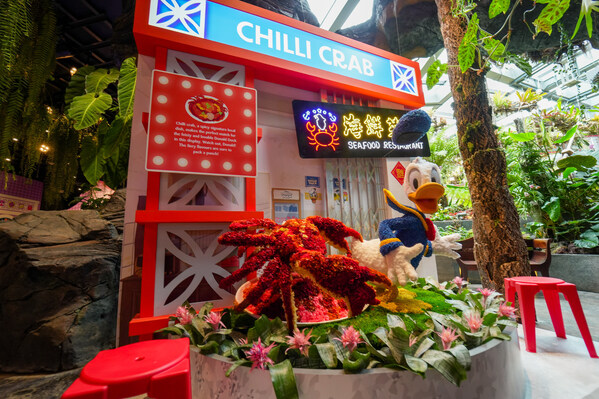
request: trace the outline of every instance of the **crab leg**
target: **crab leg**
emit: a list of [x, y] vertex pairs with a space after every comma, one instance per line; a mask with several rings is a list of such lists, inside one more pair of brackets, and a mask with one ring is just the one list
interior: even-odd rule
[[276, 223], [270, 219], [260, 219], [252, 218], [250, 219], [240, 220], [232, 222], [229, 227], [231, 231], [238, 231], [242, 230], [249, 231], [255, 231], [259, 228], [263, 228], [271, 230], [278, 226]]
[[346, 226], [341, 222], [337, 220], [329, 218], [317, 216], [311, 216], [306, 219], [314, 224], [320, 231], [320, 235], [324, 237], [329, 244], [340, 250], [344, 250], [349, 255], [351, 255], [349, 245], [345, 239], [345, 237], [351, 236], [358, 240], [363, 241], [361, 234], [352, 228]]
[[256, 253], [255, 253], [248, 259], [244, 263], [242, 267], [236, 270], [230, 275], [219, 282], [219, 287], [224, 289], [230, 286], [236, 282], [240, 280], [252, 272], [257, 270], [265, 263], [274, 256], [275, 250], [272, 248], [268, 248]]
[[267, 288], [272, 288], [274, 293], [279, 288], [278, 283], [274, 277], [274, 272], [280, 264], [279, 260], [276, 258], [271, 260], [264, 270], [262, 277], [257, 281], [255, 286], [250, 290], [247, 293], [243, 301], [235, 306], [235, 310], [239, 311], [244, 309], [249, 305], [256, 302], [262, 295]]
[[258, 233], [259, 234], [251, 234], [246, 232], [238, 231], [231, 231], [223, 234], [218, 238], [218, 242], [223, 245], [244, 246], [246, 247], [251, 246], [266, 246], [271, 245], [275, 243], [275, 239], [271, 236], [266, 235]]

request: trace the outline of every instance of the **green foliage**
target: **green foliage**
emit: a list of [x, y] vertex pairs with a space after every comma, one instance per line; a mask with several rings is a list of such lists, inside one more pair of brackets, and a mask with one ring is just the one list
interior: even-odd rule
[[85, 94], [85, 84], [87, 75], [95, 70], [94, 66], [87, 65], [78, 69], [72, 76], [68, 86], [65, 92], [65, 105], [69, 107], [73, 99], [78, 96]]
[[80, 130], [85, 129], [96, 124], [101, 117], [110, 107], [112, 103], [112, 97], [107, 93], [101, 93], [97, 94], [92, 92], [74, 98], [67, 112], [67, 116], [75, 121], [75, 129]]
[[509, 62], [513, 64], [520, 69], [526, 74], [529, 76], [533, 75], [532, 74], [532, 66], [526, 59], [521, 56], [506, 51], [506, 62]]
[[599, 222], [599, 170], [596, 157], [579, 152], [570, 156], [562, 156], [562, 151], [567, 143], [581, 140], [577, 122], [580, 112], [571, 108], [563, 108], [560, 103], [554, 110], [533, 116], [527, 123], [534, 130], [524, 133], [503, 132], [499, 135], [505, 147], [508, 166], [508, 185], [520, 212], [533, 216], [534, 222], [527, 225], [529, 232], [537, 236], [552, 237], [557, 241], [572, 242], [583, 248], [595, 248], [595, 227]]
[[108, 86], [116, 81], [119, 77], [119, 70], [113, 69], [108, 70], [106, 69], [100, 68], [95, 70], [87, 75], [85, 81], [85, 92], [99, 94], [103, 92]]
[[458, 54], [458, 62], [462, 73], [466, 72], [469, 68], [473, 66], [475, 60], [475, 56], [478, 37], [479, 23], [478, 16], [474, 13], [469, 22], [464, 36], [459, 47]]
[[587, 33], [590, 39], [592, 37], [593, 23], [592, 14], [591, 16], [592, 11], [599, 12], [599, 7], [596, 3], [596, 1], [591, 1], [589, 5], [587, 2], [583, 1], [581, 4], [581, 8], [579, 16], [572, 38], [573, 39], [576, 35], [580, 27], [583, 17], [585, 18], [585, 22], [587, 29]]
[[[10, 170], [29, 177], [35, 171], [40, 160], [39, 144], [45, 139], [50, 121], [42, 101], [46, 82], [50, 79], [54, 68], [54, 56], [56, 40], [56, 19], [53, 9], [53, 2], [49, 0], [34, 1], [30, 0], [6, 1], [0, 3], [0, 170]], [[11, 160], [17, 151], [23, 161], [20, 165], [15, 165]]]
[[440, 60], [435, 60], [430, 66], [427, 71], [426, 76], [426, 84], [429, 90], [433, 88], [439, 81], [442, 76], [447, 72], [448, 65], [440, 62]]
[[440, 236], [445, 236], [456, 233], [460, 234], [460, 241], [466, 240], [474, 235], [472, 229], [467, 229], [458, 222], [449, 225], [445, 227], [436, 226]]
[[[96, 69], [88, 67], [81, 68], [73, 76], [66, 93], [65, 100], [69, 105], [65, 113], [73, 120], [75, 129], [82, 131], [81, 152], [80, 166], [86, 179], [93, 187], [100, 179], [104, 179], [107, 185], [113, 188], [117, 188], [123, 185], [126, 180], [134, 96], [136, 84], [136, 62], [134, 58], [129, 58], [124, 61], [119, 70]], [[115, 99], [105, 91], [113, 84], [117, 84], [117, 95]]]
[[455, 184], [460, 184], [464, 183], [464, 173], [461, 161], [458, 138], [456, 134], [447, 134], [445, 125], [441, 124], [435, 119], [433, 125], [427, 135], [429, 140], [429, 146], [431, 151], [431, 155], [425, 159], [436, 164], [441, 168], [441, 175], [443, 182]]
[[[533, 23], [536, 29], [536, 34], [543, 32], [548, 33], [546, 34], [551, 35], [553, 25], [559, 21], [563, 16], [569, 7], [570, 5], [570, 0], [547, 0], [547, 6], [544, 7], [541, 12], [537, 18]], [[541, 3], [538, 0], [537, 3]]]
[[[310, 330], [309, 347], [307, 351], [300, 352], [287, 337], [288, 333], [279, 319], [270, 320], [263, 315], [256, 319], [245, 313], [238, 313], [231, 309], [224, 309], [220, 314], [225, 327], [214, 327], [205, 320], [212, 310], [212, 304], [208, 303], [197, 312], [187, 302], [183, 306], [195, 317], [187, 324], [182, 324], [178, 317], [170, 317], [174, 325], [159, 331], [189, 338], [192, 344], [205, 354], [216, 353], [229, 358], [234, 362], [226, 375], [230, 375], [238, 367], [252, 365], [247, 353], [255, 345], [273, 346], [267, 354], [274, 364], [268, 366], [276, 398], [298, 398], [292, 367], [342, 369], [347, 373], [358, 373], [366, 369], [383, 367], [409, 371], [424, 376], [428, 369], [435, 369], [450, 382], [459, 386], [466, 378], [471, 365], [469, 350], [494, 339], [511, 339], [503, 332], [506, 326], [514, 327], [516, 323], [504, 315], [499, 315], [499, 306], [504, 301], [499, 293], [491, 292], [485, 299], [481, 293], [471, 291], [466, 287], [450, 282], [440, 285], [434, 281], [422, 278], [415, 282], [410, 282], [405, 288], [418, 293], [417, 298], [434, 303], [434, 309], [427, 314], [395, 314], [374, 305], [357, 317], [340, 322], [320, 325]], [[360, 333], [356, 348], [351, 351], [339, 341], [345, 330], [349, 325]], [[438, 334], [451, 328], [455, 333], [454, 339], [444, 343]], [[470, 328], [468, 318], [475, 313], [483, 322], [480, 327]]]
[[483, 46], [489, 57], [493, 60], [498, 62], [503, 63], [505, 59], [505, 45], [499, 41], [492, 38], [488, 37], [483, 40]]
[[[466, 31], [458, 49], [458, 63], [462, 74], [474, 67], [478, 72], [485, 71], [489, 62], [500, 63], [509, 62], [514, 64], [528, 75], [532, 75], [532, 67], [524, 58], [508, 51], [509, 42], [511, 35], [511, 29], [502, 37], [497, 36], [507, 27], [511, 27], [511, 21], [514, 15], [514, 11], [519, 7], [530, 7], [523, 14], [533, 11], [539, 4], [545, 4], [540, 13], [533, 23], [535, 27], [535, 36], [542, 32], [551, 35], [553, 26], [560, 21], [570, 6], [570, 0], [539, 0], [532, 2], [525, 2], [517, 1], [512, 4], [511, 0], [492, 0], [489, 5], [488, 12], [489, 19], [493, 19], [501, 15], [505, 15], [505, 20], [499, 30], [495, 33], [486, 32], [479, 25], [479, 21], [476, 11], [477, 2], [465, 0], [454, 1], [452, 12], [453, 17], [465, 19], [468, 23]], [[574, 36], [579, 29], [583, 16], [587, 19], [587, 28], [591, 37], [592, 29], [592, 19], [590, 15], [592, 10], [599, 11], [599, 6], [593, 3], [583, 2], [578, 23], [575, 29]], [[478, 66], [474, 66], [478, 57]]]
[[53, 120], [49, 128], [47, 143], [51, 150], [47, 153], [46, 166], [46, 175], [44, 183], [43, 204], [43, 209], [55, 209], [60, 207], [63, 201], [68, 199], [75, 190], [76, 177], [79, 169], [79, 161], [78, 157], [80, 144], [80, 133], [74, 129], [71, 122], [63, 115], [57, 115]]
[[472, 203], [468, 187], [464, 186], [456, 186], [447, 184], [445, 187], [445, 194], [448, 199], [448, 206], [455, 205], [460, 206], [467, 209], [472, 207]]
[[501, 13], [505, 14], [509, 9], [510, 4], [510, 0], [492, 0], [492, 1], [489, 7], [489, 18], [492, 19], [494, 18]]

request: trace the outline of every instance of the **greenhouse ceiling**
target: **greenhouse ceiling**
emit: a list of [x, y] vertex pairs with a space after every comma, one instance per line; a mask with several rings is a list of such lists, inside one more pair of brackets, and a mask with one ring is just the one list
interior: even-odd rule
[[[120, 41], [133, 40], [123, 36], [122, 25], [118, 35], [113, 34], [115, 23], [122, 14], [132, 14], [133, 3], [129, 0], [56, 0], [60, 30], [60, 37], [57, 48], [57, 67], [54, 80], [52, 84], [57, 91], [62, 91], [66, 86], [73, 68], [78, 68], [87, 64], [98, 66], [113, 66], [118, 57], [114, 48], [122, 48]], [[550, 64], [540, 63], [533, 66], [533, 76], [528, 76], [513, 65], [494, 66], [487, 74], [489, 93], [502, 92], [512, 101], [517, 101], [516, 92], [524, 92], [528, 87], [537, 92], [547, 93], [539, 104], [540, 109], [553, 108], [558, 98], [569, 105], [582, 106], [591, 109], [599, 105], [599, 93], [593, 92], [591, 82], [599, 73], [599, 51], [590, 48], [585, 52], [577, 48], [572, 58], [563, 57], [563, 64]], [[366, 21], [372, 17], [373, 0], [307, 0], [311, 10], [318, 20], [322, 28], [333, 31], [357, 25]], [[435, 116], [448, 119], [450, 123], [453, 116], [451, 95], [446, 74], [432, 90], [424, 88], [426, 108], [433, 112]], [[428, 66], [436, 59], [446, 62], [446, 52], [442, 50], [431, 57], [417, 59], [420, 65], [424, 82]], [[498, 125], [508, 124], [510, 120], [496, 121]]]
[[[599, 92], [594, 92], [591, 81], [599, 74], [599, 51], [587, 46], [586, 52], [576, 48], [572, 57], [563, 56], [560, 64], [537, 63], [533, 65], [533, 73], [530, 77], [513, 65], [494, 66], [487, 74], [487, 84], [490, 96], [497, 92], [503, 93], [512, 101], [517, 102], [516, 93], [531, 89], [538, 93], [547, 93], [538, 105], [539, 109], [549, 109], [555, 107], [557, 100], [561, 99], [564, 104], [592, 109], [599, 105]], [[372, 16], [373, 0], [308, 0], [311, 9], [324, 29], [334, 31], [356, 25], [366, 21]], [[446, 74], [436, 86], [429, 90], [424, 86], [426, 106], [435, 116], [453, 120], [452, 99], [448, 79]], [[444, 49], [431, 57], [416, 59], [420, 64], [423, 80], [426, 81], [426, 72], [430, 64], [438, 59], [442, 62], [447, 62], [447, 56]], [[495, 122], [500, 126], [509, 124], [513, 117]]]

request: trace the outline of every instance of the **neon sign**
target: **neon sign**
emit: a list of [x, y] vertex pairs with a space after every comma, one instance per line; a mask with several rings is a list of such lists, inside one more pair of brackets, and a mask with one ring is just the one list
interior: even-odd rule
[[391, 142], [392, 132], [400, 118], [406, 112], [397, 110], [315, 102], [295, 100], [293, 102], [294, 116], [299, 150], [301, 158], [341, 158], [364, 157], [398, 157], [427, 156], [431, 154], [426, 136], [416, 142], [399, 146]]
[[307, 137], [309, 144], [315, 148], [315, 151], [318, 151], [320, 147], [330, 147], [334, 152], [339, 144], [339, 138], [336, 133], [337, 133], [338, 127], [336, 123], [337, 117], [332, 113], [320, 108], [316, 108], [305, 112], [301, 117], [306, 121], [305, 128], [309, 133]]

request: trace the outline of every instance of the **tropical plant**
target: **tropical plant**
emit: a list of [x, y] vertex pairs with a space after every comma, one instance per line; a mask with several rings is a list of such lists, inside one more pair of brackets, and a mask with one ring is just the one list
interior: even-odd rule
[[[80, 133], [74, 129], [71, 121], [63, 114], [54, 111], [50, 116], [52, 119], [43, 142], [47, 143], [49, 149], [45, 154], [45, 172], [43, 202], [43, 209], [52, 209], [61, 208], [64, 201], [69, 199], [76, 190], [79, 167]], [[39, 145], [37, 151], [39, 154]]]
[[[521, 237], [516, 206], [506, 184], [506, 165], [504, 152], [500, 149], [489, 111], [485, 74], [491, 63], [513, 63], [528, 74], [533, 71], [529, 63], [509, 51], [511, 38], [518, 18], [514, 18], [516, 9], [523, 9], [522, 18], [525, 27], [532, 31], [526, 19], [526, 15], [536, 15], [532, 40], [551, 34], [553, 28], [562, 18], [570, 6], [570, 0], [515, 1], [507, 0], [492, 0], [484, 11], [479, 8], [484, 3], [467, 0], [452, 1], [435, 0], [444, 44], [447, 51], [449, 83], [454, 101], [453, 105], [457, 123], [459, 144], [470, 191], [477, 200], [473, 202], [474, 219], [473, 226], [479, 250], [476, 254], [483, 286], [502, 289], [507, 269], [513, 275], [528, 275], [530, 270], [525, 242]], [[478, 12], [486, 11], [490, 20], [503, 14], [501, 26], [494, 32], [489, 32], [481, 27]], [[501, 229], [497, 229], [497, 221], [502, 221]]]
[[[41, 158], [40, 147], [47, 137], [46, 133], [50, 123], [49, 110], [44, 104], [43, 97], [45, 85], [52, 75], [54, 68], [54, 59], [56, 40], [56, 19], [53, 9], [53, 2], [49, 0], [34, 1], [30, 0], [14, 1], [3, 0], [0, 4], [0, 171], [14, 171], [29, 177], [33, 174]], [[20, 164], [15, 164], [18, 157]]]
[[510, 171], [508, 178], [511, 193], [521, 210], [533, 217], [534, 222], [527, 225], [533, 235], [551, 237], [559, 241], [575, 242], [578, 247], [591, 248], [599, 246], [599, 170], [596, 158], [580, 151], [571, 156], [563, 156], [570, 147], [564, 148], [564, 144], [573, 140], [577, 132], [577, 124], [573, 125], [563, 134], [560, 129], [565, 129], [570, 124], [554, 124], [554, 129], [546, 129], [546, 119], [542, 118], [538, 121], [539, 131], [516, 133], [509, 131], [500, 135], [508, 151], [506, 152]]
[[441, 170], [442, 180], [445, 184], [445, 194], [440, 203], [440, 208], [438, 212], [433, 215], [433, 220], [439, 220], [456, 219], [455, 214], [461, 211], [465, 211], [472, 206], [469, 191], [466, 185], [465, 176], [460, 155], [457, 135], [453, 134], [448, 134], [444, 124], [441, 124], [435, 120], [431, 129], [428, 133], [429, 143], [431, 151], [431, 155], [425, 159], [438, 165]]
[[435, 226], [439, 235], [441, 236], [445, 236], [456, 233], [460, 234], [460, 241], [465, 240], [473, 236], [472, 230], [466, 228], [458, 221], [443, 227], [439, 226]]
[[494, 339], [510, 340], [510, 336], [503, 332], [506, 326], [515, 326], [514, 309], [506, 304], [498, 292], [486, 289], [477, 292], [469, 290], [461, 280], [440, 284], [431, 280], [421, 278], [416, 282], [410, 283], [405, 287], [418, 293], [424, 298], [441, 297], [443, 313], [431, 311], [421, 315], [394, 313], [375, 305], [359, 316], [342, 322], [324, 324], [310, 330], [289, 332], [279, 318], [272, 320], [263, 315], [257, 319], [246, 313], [238, 313], [229, 308], [215, 313], [210, 302], [197, 311], [187, 303], [178, 309], [176, 316], [171, 318], [173, 325], [159, 331], [190, 338], [191, 344], [204, 354], [218, 354], [229, 358], [233, 363], [226, 376], [242, 365], [269, 370], [277, 398], [298, 398], [293, 368], [342, 369], [348, 373], [358, 373], [366, 369], [384, 367], [399, 370], [406, 370], [424, 376], [428, 369], [436, 370], [449, 381], [458, 386], [464, 380], [471, 363], [469, 350]]
[[[79, 69], [72, 77], [65, 95], [66, 108], [65, 113], [74, 123], [74, 128], [82, 133], [80, 163], [83, 174], [92, 187], [102, 178], [108, 186], [115, 188], [122, 187], [127, 177], [127, 167], [137, 69], [135, 58], [128, 58], [122, 64], [120, 70], [99, 68], [88, 66]], [[114, 100], [109, 91], [114, 84], [117, 88], [117, 93]]]

